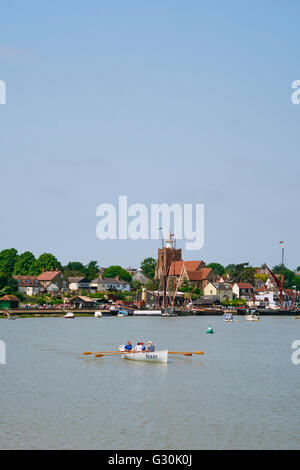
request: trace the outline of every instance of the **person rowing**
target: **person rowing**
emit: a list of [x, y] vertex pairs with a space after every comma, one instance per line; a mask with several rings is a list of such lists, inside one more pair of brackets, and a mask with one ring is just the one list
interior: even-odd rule
[[124, 348], [125, 351], [128, 352], [132, 351], [132, 347], [133, 349], [131, 341], [127, 341], [127, 343]]
[[152, 341], [148, 341], [147, 344], [146, 348], [146, 352], [153, 352], [155, 351], [155, 347], [154, 346], [152, 343]]
[[142, 342], [138, 342], [134, 349], [132, 350], [135, 352], [143, 352], [145, 350]]

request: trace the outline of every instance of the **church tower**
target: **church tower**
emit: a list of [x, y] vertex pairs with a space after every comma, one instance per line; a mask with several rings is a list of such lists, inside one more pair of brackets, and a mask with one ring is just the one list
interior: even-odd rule
[[176, 249], [176, 243], [174, 237], [174, 235], [170, 233], [169, 238], [166, 242], [164, 247], [164, 242], [162, 248], [158, 248], [158, 257], [156, 267], [155, 275], [155, 279], [159, 280], [168, 274], [169, 269], [173, 261], [182, 261], [182, 249]]

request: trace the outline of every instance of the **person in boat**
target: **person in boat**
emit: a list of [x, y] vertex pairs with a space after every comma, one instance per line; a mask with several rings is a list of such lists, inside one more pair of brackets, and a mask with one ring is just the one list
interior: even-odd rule
[[143, 352], [143, 344], [142, 342], [138, 342], [134, 349], [134, 352]]
[[146, 352], [153, 352], [155, 351], [155, 347], [154, 346], [152, 343], [152, 341], [148, 341], [147, 344], [146, 348]]
[[127, 351], [132, 351], [132, 347], [133, 349], [131, 341], [127, 341], [127, 343], [124, 348], [126, 352]]

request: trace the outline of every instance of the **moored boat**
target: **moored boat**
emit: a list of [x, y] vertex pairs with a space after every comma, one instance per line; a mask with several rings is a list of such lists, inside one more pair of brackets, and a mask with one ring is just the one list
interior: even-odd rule
[[65, 316], [64, 314], [64, 318], [69, 319], [74, 319], [75, 317], [74, 313], [72, 312], [67, 312]]
[[102, 312], [100, 311], [96, 311], [94, 315], [95, 318], [101, 318], [102, 316]]
[[246, 316], [246, 321], [258, 321], [260, 320], [258, 316], [259, 315], [252, 314], [250, 314]]
[[122, 358], [125, 359], [138, 361], [153, 362], [167, 363], [168, 361], [168, 350], [160, 350], [162, 351], [146, 352], [130, 353], [122, 354]]
[[225, 313], [224, 316], [224, 321], [227, 322], [231, 322], [233, 321], [233, 317], [232, 313]]

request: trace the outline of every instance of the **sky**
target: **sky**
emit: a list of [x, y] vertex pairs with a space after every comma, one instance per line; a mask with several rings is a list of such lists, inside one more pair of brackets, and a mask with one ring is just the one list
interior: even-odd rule
[[[183, 260], [201, 259], [224, 264], [244, 262], [259, 266], [265, 262], [272, 266], [281, 262], [281, 239], [285, 242], [285, 264], [293, 269], [300, 265], [299, 242], [299, 142], [300, 106], [292, 103], [292, 81], [300, 79], [299, 42], [300, 3], [296, 1], [254, 0], [201, 1], [155, 0], [148, 2], [125, 0], [54, 0], [50, 2], [2, 0], [0, 10], [0, 79], [6, 83], [6, 105], [0, 105], [1, 209], [1, 249], [15, 247], [21, 253], [28, 250], [38, 256], [44, 252], [53, 253], [64, 264], [77, 259], [85, 264], [93, 258], [102, 266], [116, 265], [138, 267], [144, 258], [157, 255], [159, 240], [99, 240], [96, 235], [98, 204], [109, 203], [117, 207], [119, 195], [127, 195], [129, 204], [205, 204], [205, 240], [202, 250], [183, 250]], [[185, 248], [185, 240], [177, 240], [177, 247]]]

